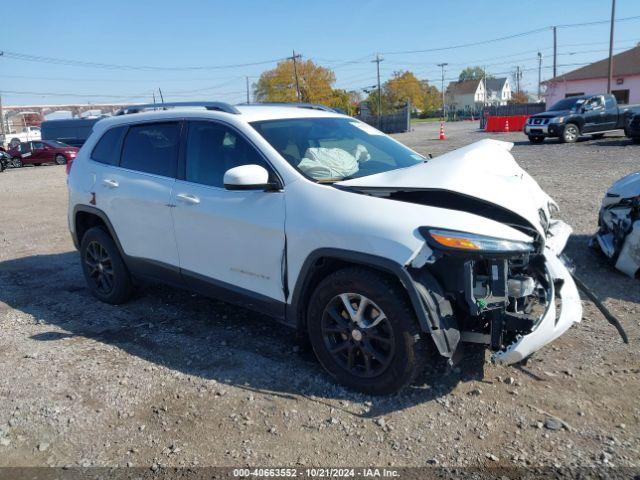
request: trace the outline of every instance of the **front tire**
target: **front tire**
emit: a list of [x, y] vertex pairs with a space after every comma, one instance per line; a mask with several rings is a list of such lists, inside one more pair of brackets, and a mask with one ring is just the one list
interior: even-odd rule
[[578, 139], [580, 135], [580, 131], [577, 125], [572, 123], [566, 125], [560, 138], [561, 143], [575, 143]]
[[368, 394], [383, 395], [398, 392], [415, 378], [425, 364], [426, 354], [425, 340], [421, 339], [417, 320], [404, 291], [391, 279], [377, 272], [358, 267], [354, 267], [337, 271], [323, 279], [313, 293], [309, 303], [307, 318], [307, 330], [311, 344], [318, 360], [331, 376], [348, 388]]
[[14, 157], [12, 160], [12, 164], [13, 168], [21, 168], [23, 165], [23, 163], [21, 159], [17, 157]]
[[86, 232], [82, 238], [80, 250], [83, 273], [89, 289], [94, 296], [105, 303], [114, 304], [120, 304], [126, 302], [131, 296], [133, 292], [133, 286], [129, 272], [114, 241], [108, 233], [101, 227], [93, 227]]
[[66, 158], [63, 155], [59, 154], [55, 156], [55, 163], [58, 165], [65, 165], [67, 162]]
[[530, 136], [532, 135], [528, 136], [530, 143], [535, 144], [539, 144], [544, 142], [544, 137], [542, 136]]

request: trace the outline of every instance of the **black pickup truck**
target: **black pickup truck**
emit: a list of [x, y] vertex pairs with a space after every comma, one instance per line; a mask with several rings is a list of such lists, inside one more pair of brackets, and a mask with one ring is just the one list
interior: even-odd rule
[[640, 113], [640, 105], [631, 105], [619, 106], [614, 96], [610, 94], [590, 95], [569, 97], [559, 101], [547, 111], [529, 117], [524, 128], [524, 132], [528, 137], [531, 143], [542, 143], [546, 137], [555, 137], [564, 143], [573, 143], [582, 135], [589, 135], [595, 138], [599, 138], [609, 131], [625, 129], [629, 117], [635, 113]]
[[625, 132], [626, 136], [630, 138], [634, 142], [632, 143], [640, 144], [640, 112], [631, 115], [628, 119], [627, 123], [625, 127]]

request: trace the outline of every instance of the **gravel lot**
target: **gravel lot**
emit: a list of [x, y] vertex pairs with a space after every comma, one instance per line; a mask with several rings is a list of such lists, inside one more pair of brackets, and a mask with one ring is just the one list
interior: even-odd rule
[[595, 228], [599, 203], [606, 188], [616, 179], [639, 169], [640, 148], [615, 135], [565, 146], [554, 142], [530, 146], [522, 134], [489, 135], [475, 131], [476, 123], [448, 124], [446, 141], [437, 141], [438, 124], [421, 124], [397, 138], [423, 153], [439, 154], [489, 136], [516, 142], [513, 155], [561, 205], [561, 216], [576, 230], [566, 251], [577, 263], [577, 272], [622, 322], [632, 342], [627, 346], [591, 303], [584, 300], [584, 320], [522, 367], [498, 367], [486, 362], [484, 351], [469, 351], [460, 367], [432, 366], [416, 385], [395, 397], [373, 398], [347, 392], [330, 381], [309, 352], [299, 349], [291, 332], [263, 317], [226, 304], [164, 287], [147, 287], [125, 306], [114, 307], [96, 302], [87, 291], [66, 224], [66, 191], [64, 166], [24, 167], [0, 175], [0, 466], [137, 466], [141, 467], [273, 465], [282, 466], [623, 466], [640, 467], [640, 353], [640, 289], [637, 282], [620, 275], [586, 246]]

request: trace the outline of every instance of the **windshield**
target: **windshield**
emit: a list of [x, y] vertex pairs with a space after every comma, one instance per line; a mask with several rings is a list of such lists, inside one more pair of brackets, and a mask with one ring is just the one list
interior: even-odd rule
[[250, 123], [288, 162], [306, 176], [319, 182], [329, 183], [350, 178], [356, 178], [411, 166], [425, 161], [425, 158], [368, 125], [353, 118], [297, 118], [291, 119], [258, 121]]
[[559, 101], [552, 106], [549, 110], [550, 111], [573, 110], [579, 105], [585, 102], [585, 98], [581, 97], [570, 97]]

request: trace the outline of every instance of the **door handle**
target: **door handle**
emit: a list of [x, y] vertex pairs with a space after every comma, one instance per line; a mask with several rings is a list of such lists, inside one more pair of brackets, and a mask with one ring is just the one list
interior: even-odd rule
[[200, 199], [196, 196], [191, 194], [183, 193], [181, 193], [176, 195], [177, 198], [182, 201], [186, 203], [194, 204], [198, 204], [200, 203]]
[[103, 184], [109, 187], [110, 188], [116, 188], [120, 185], [119, 184], [116, 180], [110, 179], [103, 179]]

